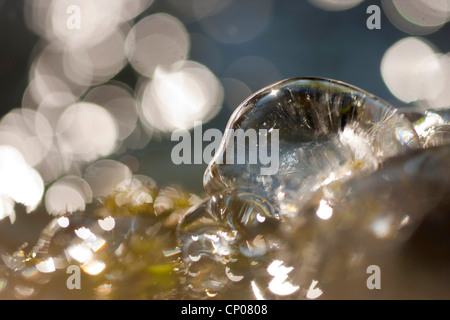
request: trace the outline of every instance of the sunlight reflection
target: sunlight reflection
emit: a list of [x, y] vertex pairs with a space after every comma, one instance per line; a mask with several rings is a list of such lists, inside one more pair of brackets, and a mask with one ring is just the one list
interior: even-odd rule
[[95, 235], [89, 229], [85, 227], [80, 227], [82, 228], [77, 229], [74, 231], [76, 235], [80, 238], [84, 240], [87, 240], [91, 238], [91, 239], [95, 239]]
[[[68, 46], [73, 48], [81, 46], [90, 46], [101, 42], [112, 33], [121, 21], [120, 12], [122, 4], [119, 0], [113, 2], [106, 0], [100, 0], [96, 1], [82, 0], [77, 1], [75, 6], [80, 14], [83, 13], [83, 18], [78, 27], [76, 25], [72, 28], [68, 27], [68, 9], [74, 4], [72, 0], [53, 0], [50, 6], [49, 15], [46, 19], [47, 26], [45, 29], [45, 34], [46, 38], [54, 41], [58, 41]], [[78, 11], [71, 10], [74, 14]]]
[[36, 170], [28, 166], [20, 152], [9, 146], [0, 146], [0, 193], [2, 201], [6, 196], [6, 201], [0, 206], [3, 216], [0, 216], [3, 219], [7, 213], [9, 215], [14, 213], [11, 202], [7, 199], [8, 197], [14, 200], [15, 202], [20, 203], [26, 206], [29, 213], [34, 210], [40, 202], [44, 191], [44, 184], [42, 178]]
[[105, 269], [106, 265], [104, 262], [97, 260], [91, 260], [81, 266], [81, 267], [83, 270], [84, 271], [90, 275], [97, 275], [103, 271]]
[[376, 237], [380, 239], [387, 238], [392, 232], [394, 221], [393, 223], [392, 218], [388, 217], [381, 217], [372, 222], [370, 229]]
[[93, 194], [95, 198], [107, 196], [116, 190], [120, 183], [130, 180], [132, 176], [132, 172], [128, 167], [121, 163], [113, 160], [100, 160], [90, 165], [86, 170], [84, 174], [84, 178], [89, 184], [92, 190]]
[[157, 66], [166, 68], [170, 67], [175, 62], [186, 59], [189, 51], [190, 45], [189, 35], [183, 24], [176, 18], [164, 13], [157, 13], [149, 16], [138, 22], [128, 34], [125, 47], [126, 54], [133, 68], [144, 76], [151, 78]]
[[113, 115], [118, 128], [118, 138], [122, 140], [129, 136], [132, 133], [136, 126], [137, 120], [137, 114], [136, 103], [134, 99], [132, 90], [122, 83], [116, 82], [112, 82], [112, 83], [96, 87], [89, 91], [84, 98], [84, 101], [100, 105]]
[[440, 29], [450, 18], [450, 0], [436, 0], [432, 1], [426, 0], [382, 0], [383, 8], [391, 23], [401, 30], [413, 35], [423, 35], [432, 33]]
[[410, 102], [420, 100], [435, 100], [443, 89], [446, 78], [441, 66], [439, 57], [434, 49], [426, 42], [422, 39], [415, 37], [408, 37], [397, 42], [388, 49], [383, 57], [381, 65], [381, 71], [384, 81], [389, 89], [396, 97], [405, 102]]
[[435, 108], [445, 108], [450, 106], [450, 90], [447, 88], [450, 88], [450, 54], [448, 53], [439, 57], [439, 61], [443, 72], [445, 76], [443, 87], [440, 93], [434, 98], [427, 101], [428, 105], [424, 106], [425, 109], [430, 107]]
[[100, 43], [92, 47], [84, 48], [83, 47], [64, 51], [63, 64], [65, 76], [72, 81], [79, 79], [76, 84], [83, 85], [93, 85], [101, 83], [110, 79], [122, 69], [126, 65], [126, 60], [124, 48], [126, 35], [130, 27], [126, 24], [115, 30], [106, 38]]
[[45, 198], [45, 205], [47, 212], [53, 215], [60, 215], [77, 211], [83, 211], [88, 203], [92, 202], [92, 192], [87, 182], [80, 178], [75, 176], [66, 176], [52, 184], [47, 191]]
[[255, 282], [256, 281], [251, 281], [251, 287], [254, 295], [257, 300], [265, 300], [265, 299], [261, 291]]
[[316, 299], [322, 295], [323, 293], [323, 291], [318, 288], [316, 288], [316, 286], [318, 283], [318, 281], [314, 280], [313, 280], [307, 292], [306, 297], [306, 298], [311, 299]]
[[350, 9], [356, 6], [362, 2], [364, 1], [362, 0], [307, 0], [311, 3], [317, 7], [324, 10], [333, 11], [342, 11]]
[[144, 88], [140, 104], [140, 112], [141, 118], [147, 126], [153, 127], [161, 131], [172, 131], [175, 129], [188, 129], [194, 127], [194, 121], [208, 121], [217, 114], [220, 109], [223, 98], [223, 88], [218, 80], [211, 71], [201, 64], [191, 61], [175, 63], [168, 72], [158, 68], [155, 73], [154, 79], [146, 84]]
[[115, 225], [115, 220], [114, 218], [109, 216], [102, 220], [98, 220], [98, 223], [103, 230], [106, 231], [110, 231], [114, 229]]
[[301, 287], [291, 284], [288, 280], [288, 275], [293, 269], [293, 267], [287, 267], [283, 266], [283, 261], [278, 260], [274, 260], [267, 269], [268, 273], [274, 277], [269, 284], [269, 289], [274, 293], [278, 295], [289, 295], [297, 291]]
[[68, 248], [66, 251], [69, 256], [70, 257], [76, 260], [81, 263], [83, 263], [87, 262], [92, 258], [93, 254], [93, 253], [90, 249], [86, 244], [77, 244], [79, 245], [74, 245]]
[[70, 220], [66, 217], [63, 216], [63, 217], [58, 218], [57, 222], [59, 226], [63, 228], [67, 228], [69, 226], [70, 222]]
[[28, 109], [13, 109], [2, 118], [0, 122], [0, 145], [9, 145], [20, 151], [29, 166], [34, 166], [40, 163], [46, 156], [52, 144], [53, 132], [48, 122], [42, 115], [35, 111]]
[[37, 270], [43, 273], [51, 273], [55, 271], [56, 270], [55, 265], [53, 258], [48, 258], [48, 259], [41, 262], [36, 265]]
[[81, 102], [73, 105], [66, 109], [59, 119], [57, 129], [57, 137], [61, 148], [77, 159], [85, 161], [91, 161], [103, 156], [107, 156], [114, 150], [117, 141], [118, 131], [115, 120], [111, 114], [102, 107], [92, 103]]
[[330, 219], [333, 213], [333, 208], [330, 206], [328, 204], [326, 200], [321, 200], [320, 203], [320, 205], [316, 213], [319, 218], [323, 220], [327, 220]]

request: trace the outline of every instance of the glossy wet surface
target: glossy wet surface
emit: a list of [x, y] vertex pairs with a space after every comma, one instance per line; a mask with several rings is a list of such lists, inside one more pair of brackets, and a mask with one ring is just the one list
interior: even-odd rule
[[[0, 268], [0, 296], [5, 298], [162, 299], [211, 299], [422, 298], [450, 298], [448, 268], [450, 262], [448, 252], [448, 196], [450, 189], [450, 149], [447, 111], [428, 111], [423, 114], [403, 114], [371, 94], [346, 84], [324, 79], [289, 79], [259, 91], [244, 102], [231, 117], [227, 130], [254, 130], [259, 138], [255, 149], [249, 144], [239, 145], [231, 134], [225, 136], [221, 148], [205, 172], [204, 185], [207, 194], [201, 199], [176, 188], [159, 188], [147, 177], [131, 176], [117, 188], [102, 188], [95, 201], [82, 212], [58, 216], [44, 228], [38, 241], [16, 250], [3, 250]], [[259, 160], [261, 148], [280, 152], [276, 170], [263, 174], [267, 164]], [[368, 266], [378, 266], [381, 273], [381, 290], [368, 290]], [[81, 290], [71, 289], [72, 282], [70, 266], [80, 267]], [[242, 164], [237, 161], [238, 153], [226, 158], [238, 146], [247, 156]], [[256, 163], [251, 162], [251, 153], [257, 151]]]

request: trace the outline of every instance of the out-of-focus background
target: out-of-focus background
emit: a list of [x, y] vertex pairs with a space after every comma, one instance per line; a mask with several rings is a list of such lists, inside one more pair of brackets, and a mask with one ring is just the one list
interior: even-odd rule
[[82, 209], [94, 197], [101, 195], [114, 182], [133, 173], [149, 176], [161, 185], [178, 184], [188, 191], [199, 194], [203, 193], [202, 176], [207, 163], [175, 165], [170, 154], [177, 142], [169, 139], [175, 129], [192, 130], [195, 121], [202, 121], [203, 131], [209, 128], [224, 129], [233, 110], [249, 95], [267, 85], [286, 78], [309, 76], [332, 78], [350, 83], [376, 95], [396, 106], [423, 109], [444, 107], [450, 105], [450, 0], [397, 0], [375, 1], [349, 0], [126, 0], [119, 1], [97, 0], [1, 0], [0, 5], [0, 208], [0, 244], [7, 249], [15, 249], [26, 241], [33, 243], [41, 230], [53, 215]]

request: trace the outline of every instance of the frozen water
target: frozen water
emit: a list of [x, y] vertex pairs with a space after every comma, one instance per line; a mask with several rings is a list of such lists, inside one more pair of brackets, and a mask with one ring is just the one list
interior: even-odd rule
[[322, 79], [290, 79], [275, 84], [258, 92], [245, 101], [233, 114], [227, 126], [228, 131], [240, 129], [245, 130], [279, 130], [279, 138], [278, 145], [269, 144], [269, 150], [279, 149], [279, 167], [274, 175], [260, 175], [261, 160], [256, 165], [248, 163], [240, 165], [235, 162], [227, 163], [226, 155], [230, 148], [244, 148], [248, 153], [253, 150], [247, 145], [240, 147], [230, 134], [224, 137], [223, 143], [215, 158], [210, 164], [204, 176], [205, 190], [211, 195], [218, 194], [241, 188], [251, 188], [252, 192], [271, 202], [280, 216], [297, 214], [305, 201], [322, 185], [353, 175], [373, 172], [386, 158], [403, 153], [418, 146], [418, 137], [411, 123], [403, 115], [383, 101], [364, 91], [343, 83]]
[[[79, 265], [84, 273], [92, 277], [83, 295], [102, 299], [127, 298], [138, 299], [165, 298], [200, 299], [215, 298], [250, 299], [318, 298], [342, 289], [342, 281], [351, 273], [358, 273], [372, 256], [385, 256], [410, 238], [430, 211], [447, 199], [450, 191], [450, 127], [448, 110], [402, 113], [376, 97], [350, 85], [332, 80], [312, 79], [288, 79], [261, 90], [250, 97], [238, 107], [229, 122], [220, 148], [205, 172], [203, 183], [208, 196], [201, 201], [174, 188], [160, 190], [147, 178], [129, 177], [120, 187], [101, 195], [99, 207], [91, 205], [84, 211], [57, 217], [43, 231], [38, 243], [27, 252], [25, 246], [12, 254], [2, 253], [0, 264], [0, 292], [1, 296], [23, 299], [36, 296], [39, 289], [69, 265]], [[257, 132], [256, 147], [233, 135], [239, 130]], [[267, 148], [265, 156], [276, 154], [279, 158], [274, 171], [264, 171], [268, 164], [261, 157], [261, 148]], [[233, 150], [245, 151], [244, 163], [239, 163], [239, 153]]]

